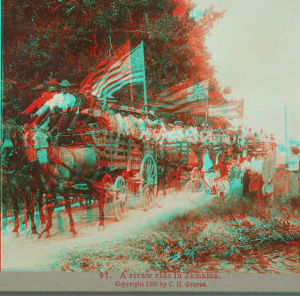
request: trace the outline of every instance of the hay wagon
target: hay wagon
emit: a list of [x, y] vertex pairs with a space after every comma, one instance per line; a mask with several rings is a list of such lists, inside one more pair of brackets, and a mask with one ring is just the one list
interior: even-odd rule
[[51, 133], [50, 138], [51, 147], [56, 151], [50, 153], [56, 159], [56, 163], [64, 167], [73, 177], [70, 182], [61, 183], [61, 190], [68, 191], [70, 195], [82, 196], [86, 199], [92, 199], [94, 196], [104, 203], [105, 212], [105, 216], [111, 216], [112, 213], [118, 221], [122, 219], [128, 198], [138, 199], [146, 210], [157, 195], [157, 167], [155, 157], [146, 147], [143, 141], [139, 141], [131, 137], [116, 136], [118, 134], [111, 133], [100, 123], [90, 116], [86, 116], [85, 119], [81, 117], [79, 123], [85, 122], [68, 132], [66, 127], [63, 132], [58, 124], [56, 131]]

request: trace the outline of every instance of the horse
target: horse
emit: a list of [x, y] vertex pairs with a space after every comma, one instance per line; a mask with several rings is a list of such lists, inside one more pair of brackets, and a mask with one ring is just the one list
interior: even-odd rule
[[[42, 168], [42, 175], [47, 195], [50, 199], [50, 205], [48, 206], [47, 225], [40, 235], [40, 237], [46, 232], [49, 237], [52, 226], [53, 200], [57, 206], [57, 201], [56, 197], [58, 193], [63, 195], [65, 202], [65, 207], [69, 217], [70, 225], [70, 232], [76, 235], [75, 226], [72, 214], [70, 202], [70, 186], [75, 186], [78, 181], [86, 184], [89, 188], [88, 192], [89, 196], [100, 193], [99, 206], [100, 221], [99, 226], [103, 226], [104, 216], [103, 191], [98, 185], [97, 187], [100, 172], [102, 156], [101, 150], [90, 146], [86, 146], [81, 136], [71, 132], [69, 136], [73, 139], [65, 137], [59, 138], [59, 134], [53, 138], [48, 131], [50, 124], [45, 121], [36, 131], [38, 135], [37, 139], [41, 139], [39, 143], [37, 140], [37, 151], [41, 151], [39, 156]], [[85, 196], [87, 203], [87, 211], [89, 216], [91, 211], [88, 198]], [[63, 139], [64, 143], [60, 143]], [[81, 143], [76, 144], [77, 141]], [[89, 180], [96, 180], [94, 182]]]
[[[50, 237], [50, 231], [52, 227], [52, 219], [54, 208], [59, 206], [57, 196], [60, 191], [61, 187], [60, 181], [65, 180], [63, 171], [62, 173], [63, 168], [58, 167], [57, 165], [50, 160], [49, 154], [51, 154], [52, 146], [49, 147], [48, 141], [49, 139], [47, 130], [44, 125], [37, 127], [32, 125], [31, 127], [36, 135], [36, 141], [34, 142], [34, 146], [36, 150], [41, 169], [41, 179], [43, 183], [47, 204], [47, 216], [46, 218], [47, 222], [45, 227], [38, 236], [41, 238], [45, 232], [46, 234], [46, 238]], [[74, 236], [76, 235], [75, 226], [72, 214], [70, 201], [68, 192], [63, 192], [63, 196], [65, 201], [65, 208], [67, 212], [69, 217], [70, 227], [70, 231]], [[63, 232], [62, 222], [59, 211], [57, 212], [59, 227]]]
[[[34, 216], [34, 200], [31, 199], [31, 195], [37, 196], [38, 187], [31, 175], [28, 173], [29, 163], [26, 157], [21, 133], [18, 127], [7, 125], [4, 130], [4, 139], [2, 155], [3, 179], [6, 189], [7, 197], [11, 197], [13, 202], [13, 210], [15, 219], [13, 232], [19, 234], [20, 223], [19, 222], [19, 214], [20, 210], [19, 206], [19, 202], [25, 202], [26, 206], [27, 214], [31, 220], [31, 230], [33, 235], [37, 234]], [[41, 224], [45, 223], [42, 207], [42, 199], [38, 198], [39, 211]], [[5, 219], [7, 216], [7, 204], [6, 199], [3, 199], [3, 215]], [[4, 228], [6, 227], [7, 221], [5, 221]], [[22, 197], [22, 193], [24, 193], [23, 199]]]

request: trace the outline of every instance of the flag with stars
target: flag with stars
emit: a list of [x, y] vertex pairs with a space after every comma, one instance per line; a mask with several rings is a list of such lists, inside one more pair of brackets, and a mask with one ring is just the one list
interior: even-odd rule
[[144, 56], [144, 52], [143, 45], [142, 43], [132, 50], [129, 55], [125, 57], [125, 58], [122, 62], [122, 66], [120, 67], [121, 71], [117, 76], [113, 76], [106, 81], [102, 88], [102, 96], [106, 98], [111, 98], [113, 93], [125, 86], [131, 83], [134, 84], [145, 83], [145, 73]]
[[102, 62], [92, 74], [84, 81], [81, 88], [83, 95], [86, 89], [89, 89], [95, 97], [104, 99], [111, 98], [114, 93], [126, 85], [130, 84], [145, 83], [145, 77], [144, 54], [143, 43], [142, 43], [132, 50], [130, 52], [130, 46], [128, 42], [119, 49], [109, 58]]

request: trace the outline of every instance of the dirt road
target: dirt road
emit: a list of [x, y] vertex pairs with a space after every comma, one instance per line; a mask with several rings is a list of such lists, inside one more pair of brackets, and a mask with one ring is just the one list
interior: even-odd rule
[[[50, 271], [50, 265], [57, 258], [57, 254], [80, 248], [85, 249], [92, 245], [99, 244], [99, 248], [105, 245], [113, 244], [129, 237], [144, 229], [151, 228], [157, 223], [169, 219], [176, 214], [185, 212], [202, 204], [196, 204], [188, 202], [183, 196], [175, 196], [169, 192], [166, 198], [159, 194], [157, 200], [147, 212], [137, 203], [131, 203], [133, 209], [128, 209], [122, 221], [118, 222], [112, 218], [105, 219], [105, 230], [99, 231], [98, 223], [98, 208], [93, 208], [92, 225], [86, 225], [86, 211], [77, 209], [73, 213], [77, 234], [74, 238], [69, 231], [69, 222], [66, 212], [61, 212], [64, 230], [63, 234], [58, 228], [57, 218], [54, 214], [53, 223], [53, 227], [51, 231], [51, 237], [38, 239], [37, 236], [32, 236], [29, 230], [22, 233], [17, 237], [12, 232], [13, 225], [9, 223], [6, 234], [2, 233], [1, 250], [1, 271]], [[38, 231], [42, 229], [39, 226]]]

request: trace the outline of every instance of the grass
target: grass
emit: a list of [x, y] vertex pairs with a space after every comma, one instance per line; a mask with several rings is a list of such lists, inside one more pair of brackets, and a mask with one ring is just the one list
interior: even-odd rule
[[263, 246], [271, 246], [278, 243], [300, 241], [300, 222], [297, 211], [293, 208], [293, 203], [298, 201], [273, 202], [246, 198], [240, 198], [232, 200], [224, 201], [211, 200], [206, 206], [198, 207], [186, 214], [178, 215], [168, 221], [160, 223], [154, 228], [130, 238], [119, 244], [100, 249], [96, 246], [88, 250], [62, 254], [54, 267], [59, 270], [72, 271], [141, 270], [188, 271], [200, 269], [204, 261], [214, 258], [220, 260], [238, 260], [250, 253], [258, 250]]

